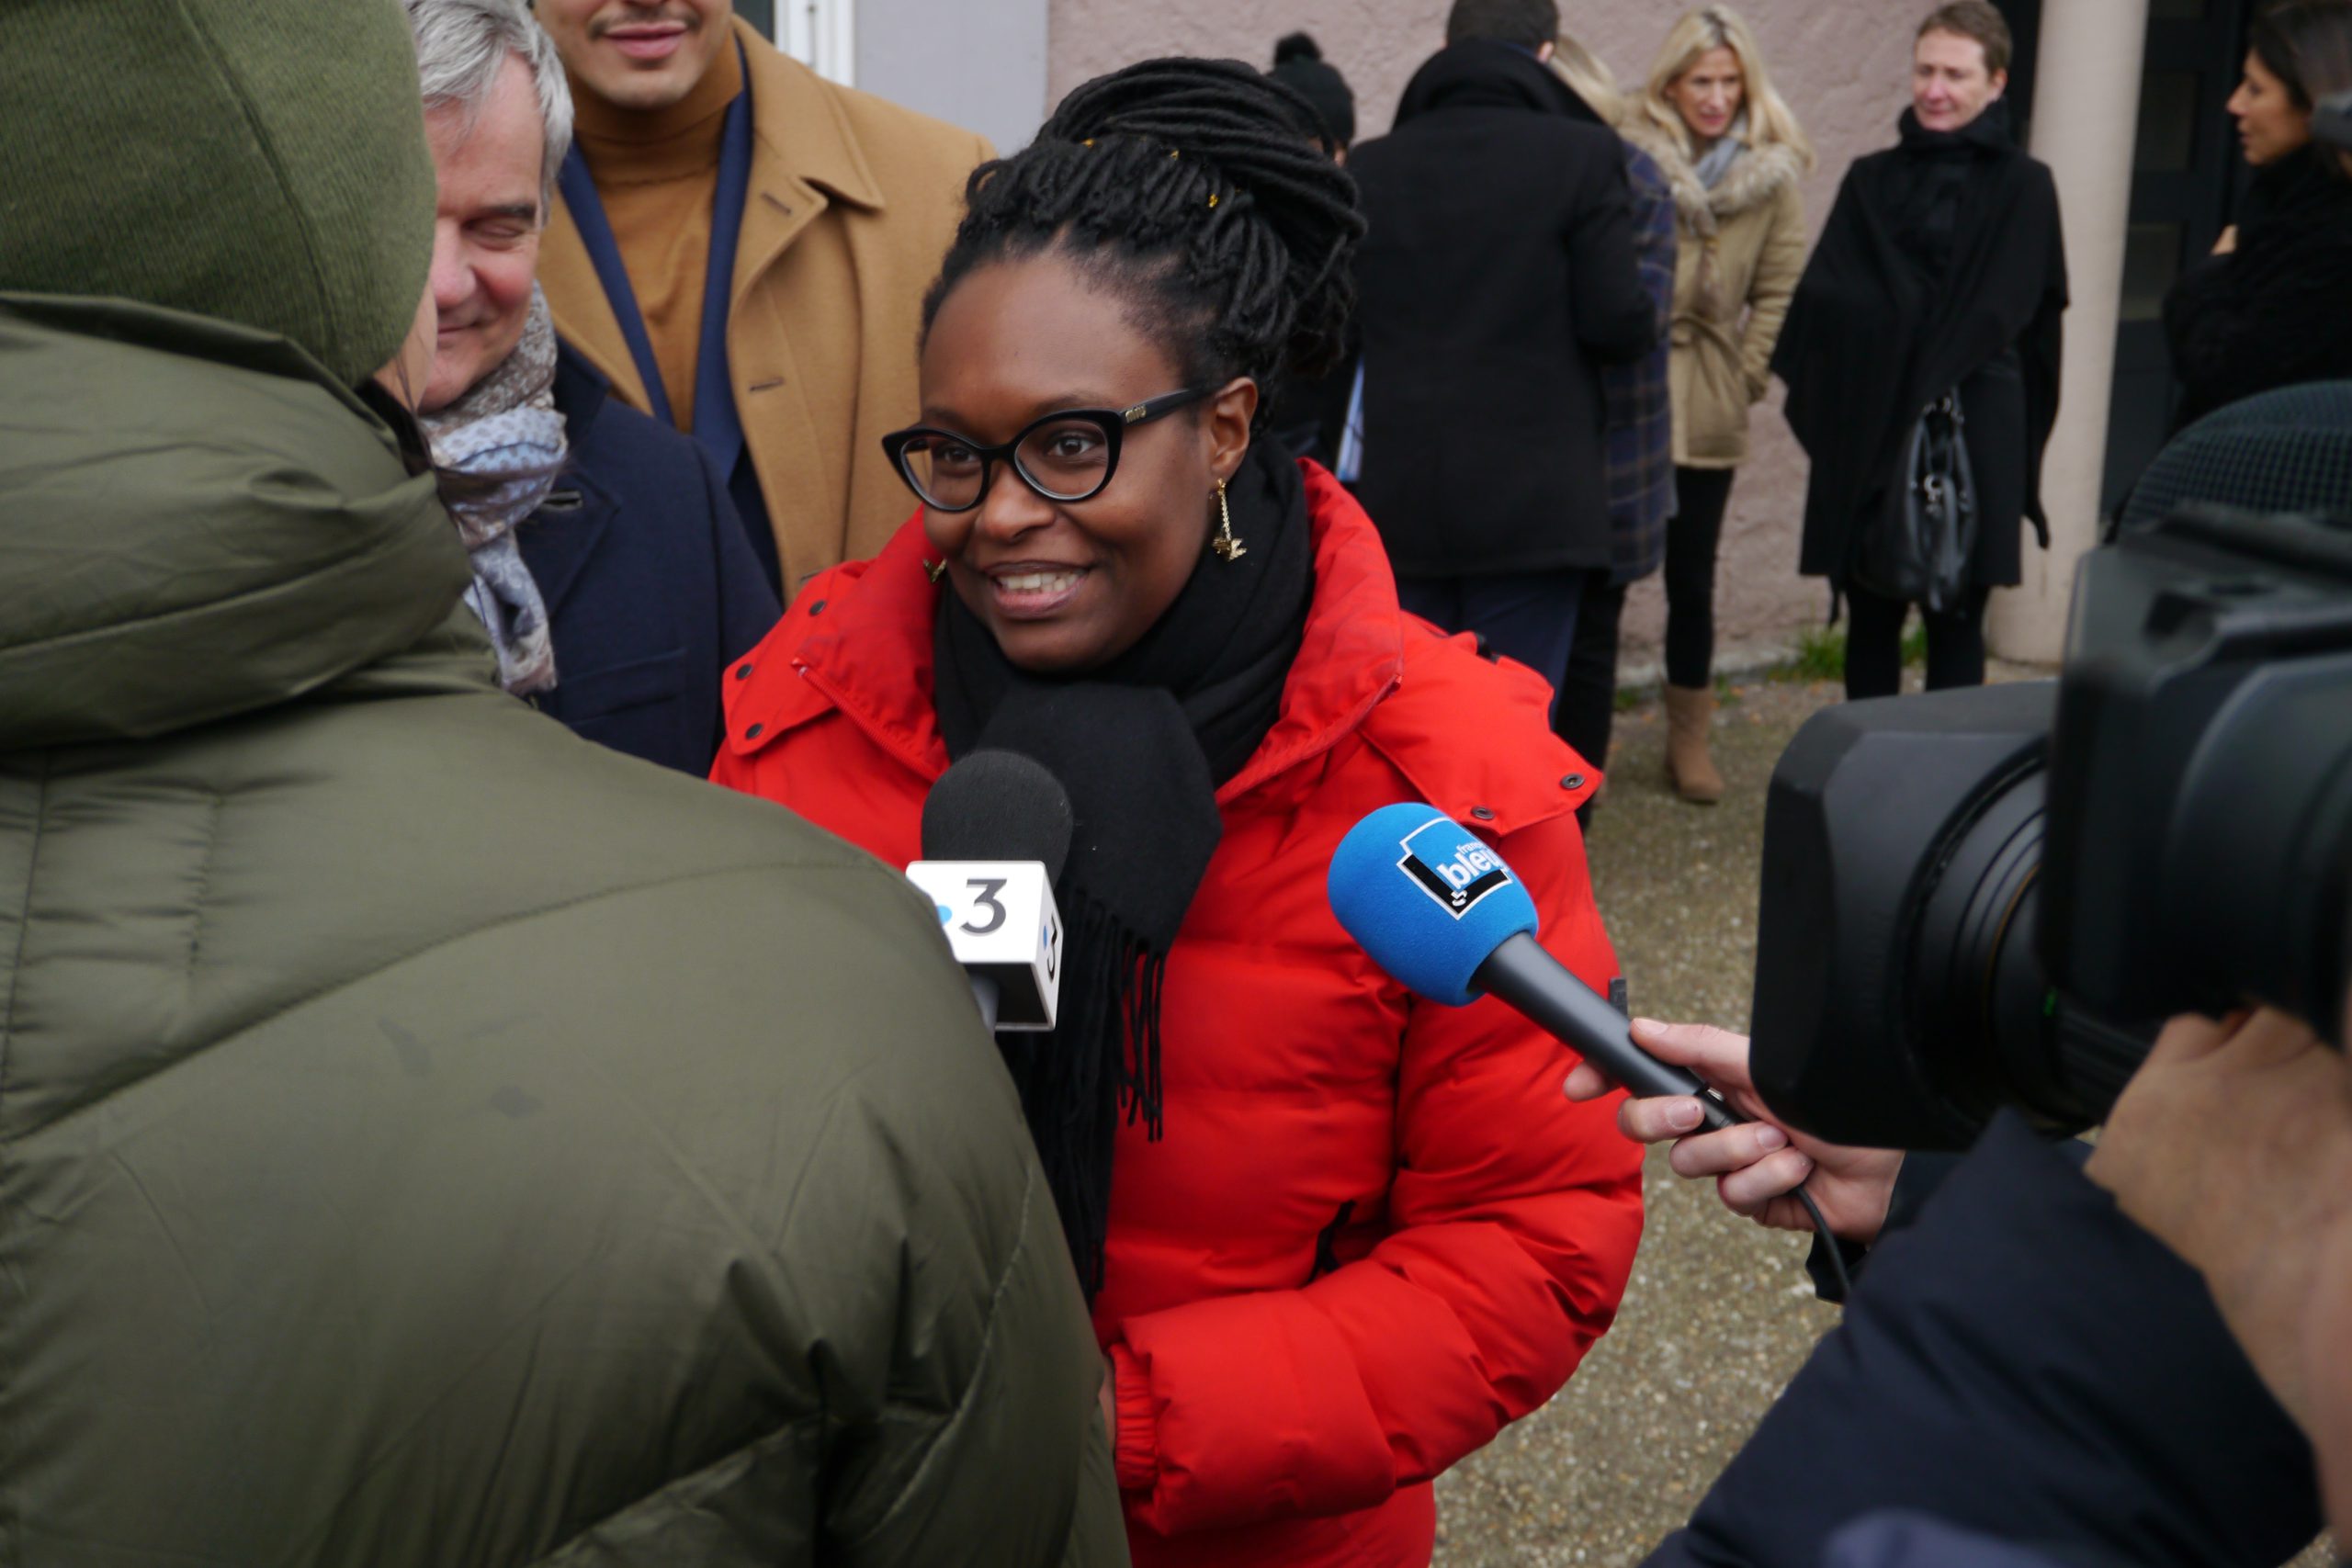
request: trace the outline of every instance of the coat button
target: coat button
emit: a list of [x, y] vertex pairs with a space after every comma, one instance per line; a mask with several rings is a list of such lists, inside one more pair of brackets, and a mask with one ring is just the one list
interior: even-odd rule
[[825, 609], [828, 602], [824, 600], [818, 600], [811, 604], [808, 612], [811, 616], [821, 615]]
[[735, 671], [735, 677], [739, 682], [748, 680], [753, 672], [753, 664], [747, 661], [738, 666]]
[[1482, 821], [1490, 821], [1494, 820], [1496, 814], [1493, 809], [1482, 805], [1474, 807], [1471, 813], [1474, 818]]
[[758, 739], [763, 732], [764, 725], [761, 723], [754, 723], [748, 728], [744, 735], [747, 740]]
[[1560, 786], [1565, 790], [1573, 791], [1581, 787], [1586, 782], [1584, 774], [1572, 773], [1564, 776], [1560, 782]]

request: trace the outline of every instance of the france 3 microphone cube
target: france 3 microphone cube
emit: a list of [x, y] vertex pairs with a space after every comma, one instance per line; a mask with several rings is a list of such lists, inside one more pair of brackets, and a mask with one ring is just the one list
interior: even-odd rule
[[1065, 934], [1046, 868], [1036, 861], [917, 861], [906, 867], [906, 877], [933, 899], [955, 957], [979, 987], [989, 982], [994, 991], [993, 1028], [1004, 1032], [1051, 1031], [1057, 1016]]

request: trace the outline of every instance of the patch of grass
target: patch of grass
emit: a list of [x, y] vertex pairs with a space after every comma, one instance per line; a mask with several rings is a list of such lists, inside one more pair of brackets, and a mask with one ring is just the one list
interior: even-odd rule
[[1808, 627], [1801, 632], [1789, 659], [1772, 671], [1774, 678], [1792, 682], [1836, 682], [1843, 679], [1846, 661], [1847, 634], [1844, 625]]
[[1650, 700], [1654, 694], [1649, 688], [1630, 686], [1620, 686], [1615, 689], [1613, 696], [1613, 707], [1615, 712], [1622, 715], [1632, 711]]
[[1927, 630], [1923, 620], [1913, 619], [1908, 624], [1901, 642], [1902, 662], [1907, 667], [1921, 667], [1925, 665], [1927, 650]]
[[[1788, 660], [1770, 671], [1770, 678], [1792, 682], [1835, 682], [1844, 679], [1848, 639], [1846, 626], [1841, 624], [1803, 629]], [[1908, 622], [1900, 644], [1902, 661], [1905, 667], [1922, 667], [1926, 661], [1927, 632], [1924, 623], [1915, 618]]]
[[1718, 707], [1730, 707], [1738, 705], [1743, 701], [1742, 694], [1727, 674], [1716, 674], [1713, 684]]

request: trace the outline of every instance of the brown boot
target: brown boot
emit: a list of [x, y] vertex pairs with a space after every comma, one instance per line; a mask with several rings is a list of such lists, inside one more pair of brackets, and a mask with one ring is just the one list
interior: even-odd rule
[[1684, 801], [1710, 806], [1718, 802], [1724, 792], [1724, 781], [1709, 756], [1709, 735], [1715, 708], [1715, 696], [1711, 688], [1686, 688], [1668, 685], [1664, 689], [1668, 725], [1667, 768], [1669, 783]]

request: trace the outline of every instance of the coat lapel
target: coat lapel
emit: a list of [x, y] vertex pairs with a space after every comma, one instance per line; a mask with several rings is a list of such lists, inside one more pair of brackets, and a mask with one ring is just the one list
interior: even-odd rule
[[556, 408], [565, 418], [568, 440], [576, 455], [520, 536], [527, 561], [551, 621], [558, 614], [609, 528], [618, 507], [616, 500], [578, 464], [576, 453], [589, 441], [609, 390], [594, 373], [585, 368], [576, 345], [566, 344], [560, 357], [554, 389]]
[[788, 601], [806, 576], [845, 554], [846, 476], [817, 410], [854, 382], [863, 313], [854, 305], [858, 277], [838, 275], [827, 254], [808, 267], [786, 260], [818, 219], [838, 207], [845, 213], [876, 213], [885, 206], [879, 187], [842, 113], [836, 91], [738, 20], [752, 99], [754, 139], [744, 219], [734, 266], [729, 339], [730, 370], [748, 449], [769, 508]]
[[542, 239], [537, 271], [559, 335], [605, 380], [616, 395], [639, 411], [650, 413], [650, 403], [619, 325], [571, 215], [559, 196]]

